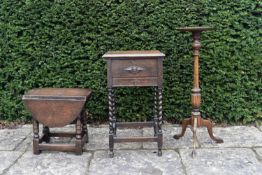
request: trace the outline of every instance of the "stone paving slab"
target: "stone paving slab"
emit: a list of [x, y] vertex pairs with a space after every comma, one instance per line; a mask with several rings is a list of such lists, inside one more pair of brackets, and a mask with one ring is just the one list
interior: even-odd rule
[[0, 168], [0, 173], [1, 175], [4, 171], [5, 170], [9, 168], [19, 157], [20, 156], [22, 155], [22, 152], [12, 151], [0, 151], [0, 161], [1, 159]]
[[256, 148], [254, 149], [258, 157], [258, 160], [260, 160], [262, 164], [262, 148]]
[[0, 151], [3, 150], [9, 151], [14, 150], [17, 146], [23, 142], [32, 131], [29, 129], [21, 128], [17, 128], [19, 129], [6, 129], [0, 130]]
[[[219, 144], [214, 143], [210, 138], [206, 128], [198, 128], [197, 132], [198, 140], [201, 146], [197, 150], [197, 156], [194, 160], [190, 157], [192, 144], [192, 131], [188, 128], [184, 136], [178, 140], [173, 140], [173, 135], [181, 132], [181, 128], [176, 125], [166, 124], [163, 128], [164, 143], [163, 148], [163, 157], [156, 156], [157, 143], [135, 143], [115, 144], [115, 157], [112, 159], [108, 157], [108, 125], [92, 126], [88, 126], [89, 134], [89, 142], [85, 147], [85, 153], [81, 156], [77, 156], [73, 153], [51, 152], [44, 151], [43, 153], [37, 156], [32, 154], [32, 125], [26, 125], [16, 129], [6, 129], [0, 130], [0, 160], [4, 160], [0, 165], [0, 175], [2, 171], [15, 175], [32, 174], [56, 174], [61, 175], [72, 174], [90, 175], [122, 174], [120, 175], [138, 174], [145, 175], [184, 174], [188, 175], [195, 174], [199, 175], [204, 174], [215, 174], [217, 175], [232, 174], [236, 175], [249, 174], [255, 175], [262, 171], [262, 133], [259, 128], [248, 126], [214, 127], [214, 133], [223, 138], [225, 143]], [[144, 128], [142, 129], [118, 129], [118, 136], [128, 137], [129, 136], [153, 136], [153, 128]], [[51, 131], [74, 131], [74, 125], [70, 125], [63, 128], [51, 128]], [[66, 143], [75, 141], [67, 138], [53, 138], [52, 142]]]
[[[103, 125], [100, 127], [88, 127], [89, 137], [89, 143], [86, 144], [85, 149], [86, 150], [104, 150], [109, 148], [109, 141], [108, 134], [109, 130], [107, 125]], [[120, 137], [126, 137], [133, 136], [131, 137], [138, 136], [142, 136], [142, 130], [132, 129], [118, 129], [117, 132], [117, 136]], [[114, 148], [117, 150], [118, 149], [138, 149], [142, 148], [142, 143], [124, 143], [120, 144], [115, 144]]]
[[32, 137], [30, 133], [29, 136], [27, 136], [25, 140], [23, 140], [21, 144], [20, 144], [15, 148], [15, 152], [16, 151], [24, 152], [30, 150], [28, 149], [32, 150]]
[[24, 124], [26, 125], [22, 125], [21, 128], [25, 129], [29, 129], [27, 128], [32, 129], [32, 124]]
[[26, 152], [7, 172], [6, 175], [48, 175], [61, 175], [70, 174], [78, 175], [87, 174], [88, 166], [92, 154], [88, 153], [84, 153], [83, 155], [79, 156], [76, 155], [72, 153], [53, 152], [51, 153], [42, 153], [39, 155], [33, 155], [32, 152]]
[[[162, 126], [163, 138], [163, 149], [168, 149], [183, 148], [192, 147], [192, 133], [190, 129], [188, 127], [186, 131], [186, 132], [184, 136], [177, 140], [176, 141], [173, 137], [174, 134], [177, 134], [181, 132], [181, 128], [179, 127], [175, 127], [172, 125], [164, 125]], [[149, 142], [144, 142], [143, 144], [143, 148], [148, 149], [156, 149], [157, 147], [157, 143]], [[153, 133], [153, 128], [143, 128], [143, 136], [153, 136], [154, 132]]]
[[206, 129], [204, 128], [199, 128], [198, 131], [198, 140], [202, 148], [203, 147], [257, 147], [262, 146], [262, 132], [258, 130], [259, 129], [253, 126], [233, 126], [231, 127], [214, 127], [214, 134], [224, 140], [224, 143], [222, 143], [218, 144], [211, 140]]
[[256, 155], [251, 149], [241, 148], [227, 148], [222, 149], [197, 149], [197, 155], [194, 159], [191, 156], [192, 149], [182, 149], [179, 151], [186, 169], [187, 175], [231, 175], [231, 174], [238, 175], [261, 175], [262, 169], [262, 164], [256, 159]]
[[159, 157], [151, 151], [147, 150], [125, 151], [120, 150], [115, 153], [114, 158], [108, 158], [108, 151], [99, 151], [95, 152], [94, 157], [91, 162], [88, 175], [169, 175], [173, 174], [180, 175], [184, 175], [184, 171], [181, 163], [180, 158], [177, 152], [171, 150], [167, 151], [163, 151], [163, 156]]

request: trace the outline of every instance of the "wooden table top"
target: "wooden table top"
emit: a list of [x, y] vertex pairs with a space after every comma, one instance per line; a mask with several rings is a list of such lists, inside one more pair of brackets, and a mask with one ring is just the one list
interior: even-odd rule
[[130, 50], [128, 51], [110, 51], [104, 54], [104, 55], [101, 57], [106, 59], [113, 58], [138, 58], [155, 57], [163, 57], [166, 55], [157, 50]]

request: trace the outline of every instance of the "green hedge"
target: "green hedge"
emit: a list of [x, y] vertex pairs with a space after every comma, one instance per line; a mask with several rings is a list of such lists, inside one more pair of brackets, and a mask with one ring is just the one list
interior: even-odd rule
[[[157, 49], [166, 54], [164, 65], [164, 117], [169, 120], [178, 121], [191, 114], [191, 106], [190, 97], [193, 79], [192, 75], [193, 61], [192, 56], [191, 37], [190, 33], [181, 33], [176, 30], [177, 27], [188, 26], [206, 25], [215, 27], [214, 31], [203, 33], [202, 38], [202, 47], [200, 53], [200, 70], [202, 94], [202, 105], [201, 110], [204, 116], [208, 115], [217, 122], [252, 122], [262, 118], [261, 105], [261, 80], [262, 54], [261, 43], [262, 26], [261, 9], [262, 3], [258, 0], [221, 1], [201, 0], [94, 0], [1, 0], [0, 5], [0, 118], [5, 120], [24, 119], [31, 118], [22, 103], [21, 98], [25, 91], [32, 88], [45, 87], [90, 87], [93, 91], [93, 95], [88, 107], [93, 119], [103, 121], [107, 120], [107, 97], [105, 61], [100, 57], [109, 50], [137, 50]], [[150, 117], [152, 104], [152, 89], [142, 88], [128, 89], [117, 89], [117, 112], [122, 120], [145, 120]]]

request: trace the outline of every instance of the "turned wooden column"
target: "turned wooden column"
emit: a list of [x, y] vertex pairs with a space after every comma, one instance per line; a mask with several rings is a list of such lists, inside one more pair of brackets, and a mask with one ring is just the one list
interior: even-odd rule
[[212, 126], [213, 125], [211, 120], [204, 120], [201, 116], [200, 110], [201, 100], [201, 90], [199, 84], [199, 51], [201, 47], [200, 39], [201, 35], [201, 32], [213, 29], [209, 27], [186, 27], [184, 28], [180, 28], [177, 30], [184, 32], [192, 32], [193, 42], [192, 46], [194, 50], [194, 74], [193, 87], [191, 95], [192, 107], [193, 108], [191, 118], [185, 119], [182, 122], [182, 132], [179, 134], [174, 136], [175, 139], [178, 139], [183, 136], [185, 132], [188, 125], [194, 126], [193, 127], [193, 147], [195, 150], [196, 144], [196, 131], [197, 127], [203, 126], [207, 127], [209, 135], [210, 135], [211, 139], [212, 139], [218, 143], [223, 143], [222, 139], [218, 138], [213, 135]]
[[76, 149], [75, 151], [77, 155], [81, 155], [83, 151], [82, 148], [82, 127], [83, 127], [81, 122], [80, 115], [77, 119], [76, 124], [76, 141], [75, 143]]
[[85, 141], [86, 141], [87, 144], [89, 141], [88, 135], [87, 122], [87, 112], [83, 109], [81, 113], [82, 118], [81, 116], [82, 124], [82, 137], [86, 137]]
[[33, 131], [34, 135], [33, 140], [33, 153], [37, 155], [40, 154], [39, 145], [39, 122], [33, 119]]

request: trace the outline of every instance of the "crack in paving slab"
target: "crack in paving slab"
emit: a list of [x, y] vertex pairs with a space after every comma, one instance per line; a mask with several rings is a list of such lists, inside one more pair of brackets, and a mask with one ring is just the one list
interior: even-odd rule
[[262, 164], [262, 148], [253, 148], [253, 149], [257, 156], [257, 158]]
[[240, 147], [238, 148], [245, 147], [250, 147], [248, 148], [257, 147], [262, 147], [262, 136], [261, 131], [259, 131], [256, 127], [252, 126], [233, 126], [231, 127], [216, 127], [213, 129], [216, 136], [217, 136], [221, 137], [224, 141], [224, 143], [220, 143], [218, 144], [213, 141], [209, 136], [207, 130], [203, 128], [200, 128], [198, 134], [197, 132], [199, 142], [200, 142], [202, 148], [215, 147], [225, 148], [230, 147]]
[[22, 128], [17, 128], [19, 129], [6, 129], [0, 130], [0, 150], [7, 151], [15, 150], [16, 147], [24, 141], [29, 134], [30, 134], [31, 130]]
[[32, 142], [32, 136], [31, 138], [32, 133], [29, 134], [25, 137], [27, 138], [25, 138], [15, 147], [14, 151], [20, 151], [25, 152], [28, 148]]
[[151, 151], [139, 150], [133, 151], [135, 150], [122, 151], [124, 150], [120, 150], [115, 154], [114, 158], [108, 158], [108, 151], [96, 151], [94, 157], [91, 161], [88, 175], [136, 175], [134, 174], [145, 175], [168, 175], [173, 174], [180, 175], [184, 175], [179, 155], [174, 150], [163, 151], [163, 156], [159, 157]]
[[86, 173], [86, 175], [89, 175], [89, 169], [91, 162], [91, 160], [93, 160], [95, 152], [94, 151], [90, 151], [88, 152], [92, 155], [91, 156], [87, 164]]
[[24, 152], [12, 151], [0, 151], [0, 161], [1, 159], [0, 168], [0, 174], [4, 173], [7, 169], [13, 165], [16, 161], [23, 153]]
[[188, 175], [198, 175], [202, 174], [215, 175], [224, 175], [228, 174], [241, 175], [261, 175], [262, 169], [262, 164], [256, 159], [256, 155], [251, 149], [241, 148], [226, 148], [222, 149], [220, 148], [218, 149], [197, 149], [197, 155], [194, 159], [191, 156], [192, 149], [181, 149], [180, 152], [182, 160], [185, 165], [186, 169]]
[[[108, 131], [109, 132], [108, 126], [103, 125], [105, 126], [93, 128], [95, 127], [90, 127], [88, 128], [89, 136], [89, 143], [86, 144], [84, 149], [87, 150], [107, 150], [109, 147]], [[142, 129], [118, 129], [117, 132], [117, 137], [141, 137], [142, 135]], [[123, 143], [119, 144], [117, 142], [114, 146], [115, 150], [124, 149], [141, 149], [142, 147], [142, 143]]]
[[[191, 128], [187, 128], [186, 132], [184, 136], [177, 140], [173, 138], [174, 134], [177, 134], [181, 132], [181, 128], [175, 127], [171, 125], [163, 125], [162, 129], [163, 135], [163, 149], [170, 149], [183, 148], [192, 147], [193, 145], [193, 135], [190, 129]], [[143, 148], [148, 149], [157, 149], [157, 143], [148, 142], [144, 142], [143, 144]], [[143, 131], [143, 136], [153, 136], [153, 128], [144, 128]]]
[[34, 155], [30, 152], [26, 152], [6, 173], [6, 175], [39, 175], [52, 174], [56, 175], [75, 174], [86, 174], [87, 172], [88, 167], [87, 161], [90, 161], [91, 155], [90, 153], [84, 153], [83, 155], [79, 156], [72, 153], [53, 152], [51, 153], [45, 152], [47, 153], [42, 153], [39, 155]]
[[182, 164], [182, 168], [184, 172], [185, 175], [187, 175], [186, 167], [185, 166], [182, 159], [181, 155], [179, 151], [179, 149], [174, 150], [177, 152], [180, 158], [181, 164]]

